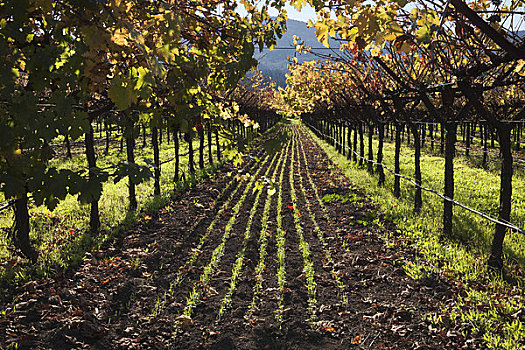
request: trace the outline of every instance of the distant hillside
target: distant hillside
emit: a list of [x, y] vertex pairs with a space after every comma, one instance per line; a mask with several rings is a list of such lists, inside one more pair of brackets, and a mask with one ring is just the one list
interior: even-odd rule
[[[277, 42], [276, 49], [271, 51], [266, 48], [261, 52], [256, 51], [255, 57], [259, 62], [259, 68], [265, 76], [269, 76], [276, 82], [278, 86], [285, 87], [286, 83], [285, 75], [288, 71], [287, 65], [289, 62], [287, 57], [294, 58], [295, 48], [293, 44], [293, 36], [295, 35], [304, 40], [306, 45], [317, 48], [322, 47], [322, 44], [318, 42], [315, 33], [315, 28], [307, 28], [306, 23], [288, 18], [287, 23], [287, 32]], [[319, 59], [311, 54], [298, 54], [297, 57], [299, 62], [314, 60]], [[525, 36], [525, 31], [518, 31], [518, 36], [523, 39]], [[330, 46], [338, 47], [336, 41], [330, 40]]]
[[[323, 47], [318, 41], [315, 34], [315, 28], [307, 28], [306, 23], [288, 18], [287, 23], [287, 31], [282, 38], [277, 40], [277, 44], [275, 49], [271, 51], [266, 48], [261, 52], [256, 52], [255, 57], [259, 62], [259, 68], [265, 76], [270, 76], [280, 87], [286, 87], [285, 75], [288, 71], [287, 65], [289, 62], [288, 57], [293, 58], [295, 53], [295, 48], [293, 44], [293, 36], [295, 35], [304, 40], [306, 45], [313, 47]], [[303, 62], [317, 59], [313, 54], [297, 54], [298, 61]]]

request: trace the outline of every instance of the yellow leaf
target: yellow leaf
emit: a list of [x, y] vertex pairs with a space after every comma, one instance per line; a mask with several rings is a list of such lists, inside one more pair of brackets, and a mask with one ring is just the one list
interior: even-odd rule
[[125, 28], [120, 28], [116, 30], [115, 30], [113, 34], [112, 35], [111, 40], [116, 44], [120, 46], [126, 46], [128, 43], [129, 31]]
[[374, 47], [373, 47], [371, 51], [371, 55], [374, 57], [376, 57], [380, 56], [380, 55], [382, 51], [380, 47], [376, 46]]
[[515, 73], [516, 72], [520, 75], [525, 75], [525, 70], [523, 69], [525, 66], [525, 61], [524, 59], [520, 59], [518, 62], [518, 64], [515, 69]]
[[315, 33], [318, 39], [324, 46], [328, 48], [329, 46], [329, 33], [330, 29], [328, 25], [323, 22], [316, 22], [315, 25], [316, 29]]
[[306, 0], [292, 0], [291, 3], [297, 11], [301, 11], [302, 8], [307, 4]]

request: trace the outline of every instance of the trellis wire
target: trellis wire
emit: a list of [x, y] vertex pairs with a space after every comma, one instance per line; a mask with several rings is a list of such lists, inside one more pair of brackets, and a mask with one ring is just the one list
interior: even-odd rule
[[525, 230], [505, 220], [493, 218], [492, 216], [470, 207], [464, 204], [450, 198], [446, 196], [435, 190], [424, 187], [416, 183], [413, 179], [398, 173], [388, 167], [382, 163], [377, 162], [369, 159], [360, 155], [351, 148], [338, 142], [335, 138], [325, 134], [310, 124], [303, 121], [307, 126], [315, 130], [320, 134], [326, 137], [331, 139], [340, 146], [344, 147], [355, 154], [359, 158], [366, 161], [382, 167], [382, 168], [386, 169], [393, 175], [402, 178], [411, 183], [416, 187], [428, 192], [432, 193], [447, 201], [452, 203], [455, 205], [467, 210], [484, 218], [494, 223], [499, 224], [523, 234], [525, 234]]
[[[500, 158], [500, 155], [496, 153], [488, 151], [488, 150], [479, 149], [478, 147], [468, 147], [464, 145], [457, 143], [454, 146], [459, 147], [464, 149], [468, 149], [472, 151], [489, 154], [494, 156]], [[425, 137], [424, 136], [425, 141], [429, 142], [432, 141], [440, 145], [446, 143], [439, 141], [441, 140]], [[518, 157], [517, 154], [513, 153], [513, 160], [518, 162], [525, 163], [525, 160]], [[409, 133], [402, 132], [402, 134], [407, 134]]]

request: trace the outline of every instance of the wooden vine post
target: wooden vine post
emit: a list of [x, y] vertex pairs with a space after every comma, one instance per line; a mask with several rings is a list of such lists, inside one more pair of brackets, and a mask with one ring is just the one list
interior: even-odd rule
[[374, 123], [373, 121], [369, 121], [371, 122], [367, 123], [368, 129], [368, 155], [367, 170], [370, 174], [374, 174], [373, 165], [373, 141]]
[[453, 162], [455, 154], [455, 148], [457, 124], [452, 118], [452, 108], [454, 101], [454, 92], [450, 87], [446, 87], [442, 92], [442, 104], [445, 111], [445, 120], [442, 124], [442, 134], [444, 130], [446, 140], [445, 143], [445, 154], [444, 189], [444, 195], [449, 199], [444, 199], [443, 203], [444, 207], [443, 218], [443, 229], [442, 234], [446, 237], [451, 237], [453, 225], [452, 221], [453, 217], [453, 203], [450, 201], [454, 199], [454, 173]]
[[218, 128], [215, 128], [215, 140], [217, 151], [217, 159], [220, 163], [222, 157], [221, 156], [221, 149], [219, 139], [219, 132]]
[[359, 166], [363, 166], [364, 164], [364, 157], [365, 151], [363, 126], [363, 122], [359, 121], [358, 123], [359, 131], [360, 151], [359, 153], [360, 157], [359, 162]]
[[174, 125], [173, 130], [173, 141], [174, 147], [175, 167], [174, 172], [173, 183], [176, 185], [180, 178], [179, 171], [180, 173], [180, 163], [179, 146], [180, 148], [179, 139], [179, 127], [178, 125]]
[[[512, 125], [504, 122], [500, 122], [497, 128], [500, 144], [500, 151], [502, 159], [500, 177], [500, 189], [499, 212], [498, 219], [505, 222], [509, 222], [511, 211], [513, 165], [511, 137]], [[500, 272], [503, 267], [503, 244], [507, 229], [507, 227], [501, 224], [496, 224], [495, 232], [491, 247], [491, 253], [488, 262], [488, 266]]]
[[[498, 220], [509, 223], [512, 205], [512, 189], [513, 163], [511, 134], [513, 126], [509, 123], [500, 121], [493, 116], [481, 103], [481, 98], [477, 92], [472, 88], [471, 83], [468, 79], [458, 80], [458, 85], [467, 99], [486, 120], [493, 125], [497, 132], [499, 139], [501, 158], [502, 156], [500, 175], [500, 193], [498, 215]], [[507, 229], [506, 225], [496, 224], [494, 237], [491, 246], [491, 252], [487, 263], [489, 268], [497, 271], [501, 271], [503, 267], [503, 244]]]
[[203, 170], [205, 166], [204, 161], [204, 151], [205, 153], [204, 147], [204, 143], [205, 137], [204, 132], [204, 128], [202, 123], [198, 123], [197, 125], [197, 129], [199, 138], [199, 168]]
[[[131, 164], [135, 164], [135, 157], [134, 153], [135, 143], [135, 133], [134, 131], [135, 127], [133, 122], [130, 116], [126, 114], [126, 124], [125, 131], [126, 147], [127, 161]], [[136, 195], [136, 186], [131, 176], [129, 176], [128, 186], [129, 202], [129, 206], [130, 210], [136, 210], [138, 206]]]
[[415, 189], [414, 204], [414, 213], [420, 213], [422, 206], [422, 195], [421, 184], [422, 186], [421, 169], [420, 161], [421, 155], [421, 140], [419, 132], [417, 125], [413, 123], [408, 120], [409, 125], [412, 133], [414, 137], [414, 151], [415, 149], [414, 161], [415, 173], [414, 173], [416, 185]]
[[384, 131], [384, 124], [381, 120], [378, 123], [378, 140], [377, 163], [379, 163], [377, 166], [377, 172], [379, 176], [378, 184], [379, 186], [383, 186], [385, 182], [385, 175], [382, 163], [383, 161], [383, 153]]
[[158, 136], [158, 129], [155, 125], [151, 128], [152, 134], [152, 143], [154, 155], [154, 196], [160, 196], [161, 192], [160, 187], [160, 175], [161, 175], [159, 147]]
[[207, 132], [208, 150], [208, 156], [209, 164], [212, 165], [213, 165], [212, 145], [212, 132], [211, 123], [209, 120], [207, 123]]
[[354, 150], [352, 158], [355, 164], [357, 162], [357, 158], [358, 140], [358, 130], [356, 124], [354, 124], [353, 127], [353, 150]]
[[[395, 139], [394, 168], [394, 172], [399, 175], [400, 172], [400, 162], [401, 140], [401, 124], [396, 120], [394, 121], [395, 127]], [[401, 195], [400, 192], [400, 178], [398, 175], [394, 175], [394, 196], [399, 199]]]
[[[94, 132], [90, 122], [88, 130], [85, 134], [85, 152], [88, 164], [89, 171], [88, 174], [90, 181], [96, 181], [96, 158], [94, 146]], [[99, 208], [99, 203], [98, 197], [91, 199], [90, 204], [90, 223], [89, 225], [91, 233], [96, 233], [99, 229], [100, 225]]]
[[27, 189], [14, 201], [15, 222], [13, 242], [15, 247], [20, 250], [22, 254], [33, 262], [37, 261], [38, 253], [33, 247], [30, 242], [30, 236], [29, 238], [30, 228]]
[[[349, 122], [347, 125], [347, 140], [349, 149], [347, 153], [347, 159], [350, 161], [352, 158], [353, 152], [351, 152], [356, 150], [352, 147], [351, 131], [352, 132], [351, 124]], [[355, 155], [354, 156], [355, 158]]]

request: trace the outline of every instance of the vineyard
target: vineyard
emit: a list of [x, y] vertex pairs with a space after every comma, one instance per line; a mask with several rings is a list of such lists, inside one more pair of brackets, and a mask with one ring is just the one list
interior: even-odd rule
[[362, 343], [380, 347], [404, 347], [413, 342], [436, 348], [442, 341], [437, 334], [431, 335], [419, 314], [434, 311], [431, 300], [446, 297], [454, 289], [446, 283], [431, 289], [428, 281], [407, 280], [402, 266], [395, 263], [398, 256], [411, 257], [416, 253], [403, 245], [403, 238], [391, 233], [391, 247], [384, 247], [381, 236], [393, 230], [393, 225], [380, 219], [380, 211], [366, 200], [364, 194], [344, 178], [300, 126], [291, 124], [280, 131], [289, 137], [280, 151], [269, 155], [257, 148], [251, 155], [261, 161], [247, 161], [239, 173], [226, 164], [213, 178], [194, 187], [180, 200], [162, 210], [158, 217], [145, 222], [116, 244], [103, 251], [92, 251], [86, 258], [80, 271], [64, 280], [52, 280], [24, 285], [25, 296], [17, 301], [17, 311], [4, 319], [4, 324], [10, 324], [2, 341], [7, 344], [24, 339], [19, 345], [37, 347], [52, 343], [61, 348], [76, 347], [86, 343], [96, 347], [198, 347], [231, 348], [241, 345], [248, 348], [294, 348], [308, 344], [338, 348]]
[[[0, 349], [152, 349], [349, 349], [525, 349], [525, 301], [523, 297], [525, 270], [525, 41], [523, 34], [525, 3], [520, 0], [452, 0], [316, 1], [230, 1], [26, 0], [0, 2]], [[286, 31], [287, 9], [315, 8], [317, 19], [307, 22], [323, 47], [309, 47], [294, 34], [290, 54], [285, 88], [279, 87], [258, 69], [255, 53], [271, 50]], [[305, 52], [319, 60], [304, 62], [297, 57]]]

